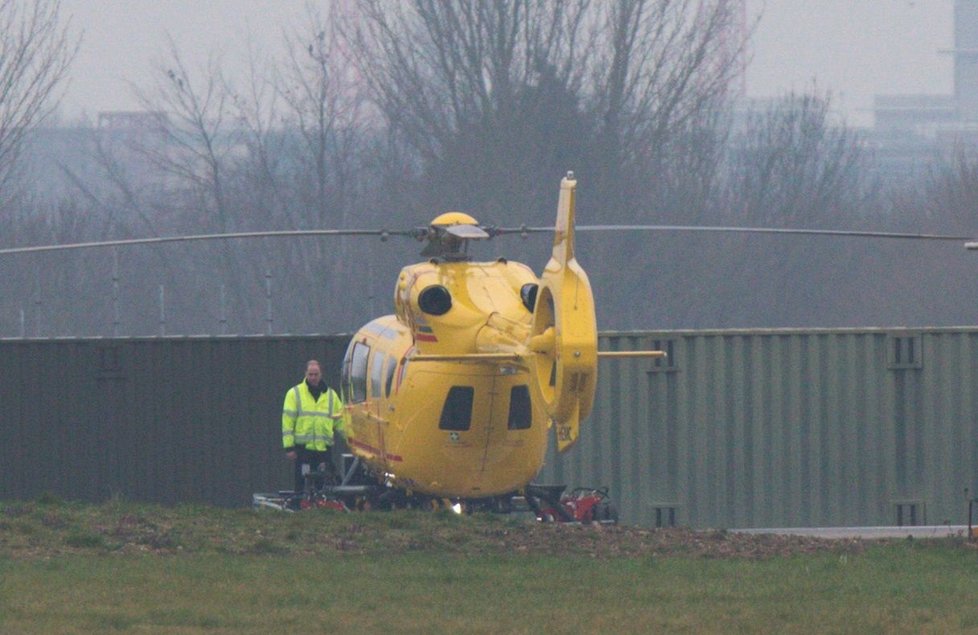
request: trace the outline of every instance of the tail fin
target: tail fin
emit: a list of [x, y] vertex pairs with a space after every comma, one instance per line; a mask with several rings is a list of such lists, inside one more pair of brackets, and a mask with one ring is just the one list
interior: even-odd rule
[[542, 274], [536, 302], [530, 344], [535, 393], [544, 405], [556, 428], [558, 450], [562, 452], [572, 447], [579, 437], [580, 421], [588, 416], [592, 408], [597, 374], [597, 331], [593, 297], [588, 277], [576, 260], [574, 252], [576, 179], [569, 173], [561, 182], [552, 255]]

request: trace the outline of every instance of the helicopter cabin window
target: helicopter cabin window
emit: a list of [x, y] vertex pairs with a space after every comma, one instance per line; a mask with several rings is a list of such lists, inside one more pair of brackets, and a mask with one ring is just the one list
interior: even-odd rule
[[385, 387], [385, 395], [389, 397], [392, 393], [393, 381], [397, 367], [397, 363], [396, 359], [392, 357], [388, 357], [386, 368]]
[[465, 431], [470, 429], [474, 394], [474, 388], [469, 386], [453, 386], [449, 391], [440, 418], [439, 429], [454, 431]]
[[381, 351], [375, 351], [371, 358], [370, 365], [370, 382], [369, 389], [371, 398], [379, 398], [383, 396], [382, 391], [384, 384], [384, 365], [387, 358]]
[[531, 428], [532, 414], [529, 390], [527, 385], [518, 385], [511, 388], [508, 421], [508, 429], [513, 430], [522, 430]]
[[349, 357], [347, 369], [348, 376], [347, 381], [348, 399], [350, 403], [360, 403], [366, 401], [367, 375], [367, 365], [370, 349], [366, 344], [360, 343], [355, 343]]

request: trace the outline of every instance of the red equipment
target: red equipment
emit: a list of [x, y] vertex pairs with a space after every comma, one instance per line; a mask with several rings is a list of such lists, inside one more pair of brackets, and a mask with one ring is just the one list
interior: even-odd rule
[[579, 487], [566, 494], [562, 493], [566, 486], [557, 486], [528, 486], [526, 496], [527, 501], [540, 522], [564, 522], [616, 524], [618, 520], [618, 511], [608, 498], [608, 487], [594, 488]]

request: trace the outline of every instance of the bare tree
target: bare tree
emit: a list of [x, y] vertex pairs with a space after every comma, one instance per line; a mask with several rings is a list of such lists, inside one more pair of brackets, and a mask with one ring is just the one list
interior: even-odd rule
[[0, 191], [5, 191], [21, 153], [26, 134], [53, 111], [60, 97], [58, 91], [79, 46], [79, 39], [73, 36], [68, 26], [61, 20], [61, 5], [59, 0], [35, 0], [28, 2], [17, 0], [0, 0]]
[[731, 197], [728, 208], [731, 213], [752, 223], [765, 225], [822, 224], [848, 218], [859, 198], [862, 178], [860, 140], [847, 126], [831, 121], [831, 95], [821, 95], [814, 89], [809, 93], [788, 95], [764, 111], [747, 113], [740, 131], [734, 138], [729, 172]]
[[[861, 138], [842, 122], [833, 120], [830, 94], [822, 94], [814, 87], [808, 93], [787, 95], [766, 109], [745, 113], [731, 142], [730, 159], [726, 166], [727, 190], [717, 207], [724, 212], [719, 221], [758, 226], [825, 228], [859, 228], [865, 221], [874, 189], [867, 173]], [[727, 259], [707, 259], [709, 264], [731, 274], [722, 278], [722, 287], [709, 295], [717, 300], [715, 314], [731, 322], [756, 323], [759, 313], [773, 326], [802, 325], [809, 322], [827, 325], [844, 321], [840, 298], [852, 297], [847, 291], [860, 280], [856, 274], [868, 252], [850, 241], [813, 241], [808, 238], [788, 238], [776, 241], [745, 237], [729, 242], [734, 245]], [[760, 289], [766, 289], [763, 299], [759, 296], [744, 302]]]
[[[138, 149], [166, 178], [167, 203], [156, 215], [170, 214], [183, 231], [231, 232], [242, 228], [241, 206], [236, 203], [235, 192], [242, 187], [240, 166], [248, 150], [243, 127], [240, 123], [241, 103], [235, 104], [235, 93], [223, 71], [220, 58], [213, 53], [204, 69], [189, 69], [171, 38], [167, 58], [156, 65], [153, 85], [148, 89], [134, 87], [136, 95], [145, 110], [156, 114], [163, 139], [155, 139]], [[262, 306], [251, 300], [263, 285], [264, 273], [261, 260], [243, 257], [238, 247], [225, 241], [212, 247], [213, 259], [200, 254], [193, 263], [197, 278], [210, 283], [210, 295], [215, 298], [221, 285], [227, 286], [230, 311], [243, 331], [255, 331], [262, 318]]]
[[[729, 0], [626, 0], [598, 4], [598, 39], [589, 81], [591, 105], [599, 123], [596, 135], [595, 170], [602, 196], [611, 207], [634, 216], [649, 216], [648, 203], [658, 189], [675, 189], [677, 180], [714, 173], [720, 158], [714, 136], [717, 129], [716, 114], [723, 110], [733, 81], [742, 69], [740, 61], [745, 52], [747, 33], [740, 32], [737, 16], [740, 3]], [[638, 196], [641, 202], [626, 199]]]
[[[878, 291], [885, 300], [883, 305], [909, 323], [946, 324], [973, 324], [975, 319], [975, 299], [978, 295], [978, 278], [974, 277], [976, 252], [961, 249], [959, 245], [948, 246], [924, 244], [893, 252], [884, 262], [888, 273]], [[935, 157], [924, 174], [917, 179], [907, 179], [891, 188], [892, 207], [889, 220], [900, 230], [978, 236], [978, 155], [969, 141], [965, 138], [935, 151]]]
[[978, 222], [978, 155], [970, 144], [957, 142], [947, 151], [939, 154], [919, 181], [907, 183], [894, 191], [894, 211], [902, 226], [914, 230], [932, 231], [936, 228], [949, 232], [975, 232]]
[[360, 1], [362, 21], [355, 37], [360, 67], [386, 117], [428, 161], [438, 159], [468, 127], [494, 121], [517, 108], [519, 94], [543, 65], [555, 62], [561, 48], [567, 50], [561, 70], [564, 74], [575, 71], [570, 62], [576, 56], [573, 46], [587, 2], [553, 3], [525, 0], [504, 0], [498, 3], [479, 0], [451, 3], [423, 0], [393, 5], [375, 0]]
[[275, 85], [275, 73], [267, 62], [267, 53], [257, 49], [249, 38], [247, 53], [246, 78], [232, 94], [232, 105], [240, 132], [240, 139], [247, 151], [239, 153], [238, 169], [243, 173], [238, 179], [240, 191], [240, 221], [244, 225], [263, 229], [277, 227], [284, 221], [284, 204], [287, 194], [282, 182], [289, 156], [289, 145], [282, 129], [281, 103]]
[[734, 26], [738, 3], [731, 0], [623, 0], [616, 2], [526, 0], [443, 2], [420, 0], [392, 5], [378, 0], [360, 0], [362, 22], [354, 37], [360, 67], [389, 126], [422, 157], [428, 189], [447, 204], [474, 203], [483, 211], [507, 211], [538, 208], [548, 199], [544, 186], [570, 167], [588, 175], [590, 191], [597, 193], [606, 212], [635, 217], [649, 212], [649, 184], [686, 171], [667, 169], [674, 155], [690, 147], [690, 138], [719, 107], [740, 67], [737, 63], [744, 47]]
[[315, 222], [319, 227], [335, 221], [347, 210], [352, 194], [354, 158], [365, 129], [365, 112], [362, 92], [359, 88], [360, 77], [339, 32], [340, 24], [346, 18], [340, 5], [331, 5], [328, 14], [324, 15], [312, 7], [308, 6], [304, 27], [300, 32], [286, 35], [286, 60], [278, 77], [278, 89], [287, 106], [285, 123], [298, 132], [302, 145], [301, 159], [305, 167], [302, 173], [310, 179], [302, 188], [307, 192], [306, 209], [315, 210], [315, 215], [300, 222]]
[[[355, 220], [360, 225], [373, 223], [375, 218], [364, 209], [363, 190], [369, 168], [365, 165], [366, 149], [370, 144], [364, 96], [360, 86], [360, 76], [340, 33], [340, 23], [350, 18], [342, 4], [332, 4], [325, 14], [308, 4], [303, 25], [285, 36], [285, 58], [276, 75], [276, 88], [285, 108], [282, 117], [292, 159], [291, 190], [288, 221], [292, 227], [345, 227]], [[323, 296], [317, 297], [309, 293], [299, 294], [295, 301], [305, 307], [300, 314], [318, 317], [318, 325], [310, 324], [306, 328], [323, 328], [324, 319], [348, 328], [353, 317], [361, 308], [350, 302], [329, 302], [328, 298], [344, 297], [350, 279], [358, 273], [359, 261], [344, 239], [303, 243], [302, 249], [289, 252], [283, 266], [296, 273], [301, 272], [310, 283], [309, 288], [320, 288]], [[331, 314], [325, 317], [319, 307], [329, 305]]]
[[156, 65], [154, 86], [148, 91], [136, 87], [137, 97], [145, 110], [157, 114], [166, 140], [141, 149], [161, 169], [195, 196], [191, 202], [197, 215], [203, 211], [206, 228], [221, 231], [233, 230], [234, 221], [227, 197], [226, 169], [233, 152], [240, 141], [240, 129], [234, 125], [233, 94], [227, 83], [218, 58], [212, 54], [206, 69], [191, 73], [171, 38], [169, 44], [168, 59]]
[[471, 0], [449, 3], [427, 0], [391, 4], [373, 0], [361, 0], [359, 28], [350, 36], [360, 71], [371, 88], [372, 95], [395, 135], [418, 154], [426, 171], [427, 205], [479, 208], [480, 213], [510, 211], [515, 207], [527, 207], [540, 171], [554, 170], [553, 178], [566, 169], [571, 150], [567, 143], [589, 136], [581, 125], [577, 90], [585, 71], [588, 46], [584, 46], [587, 0], [554, 3], [541, 0]]

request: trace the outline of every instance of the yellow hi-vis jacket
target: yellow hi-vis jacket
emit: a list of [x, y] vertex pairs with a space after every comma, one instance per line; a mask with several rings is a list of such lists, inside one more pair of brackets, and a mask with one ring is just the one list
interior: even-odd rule
[[344, 405], [335, 391], [328, 388], [321, 393], [318, 400], [314, 400], [304, 380], [287, 392], [284, 401], [282, 417], [282, 432], [283, 446], [287, 451], [300, 444], [310, 450], [324, 451], [334, 443], [334, 434], [338, 432], [345, 436], [345, 425], [346, 415]]

